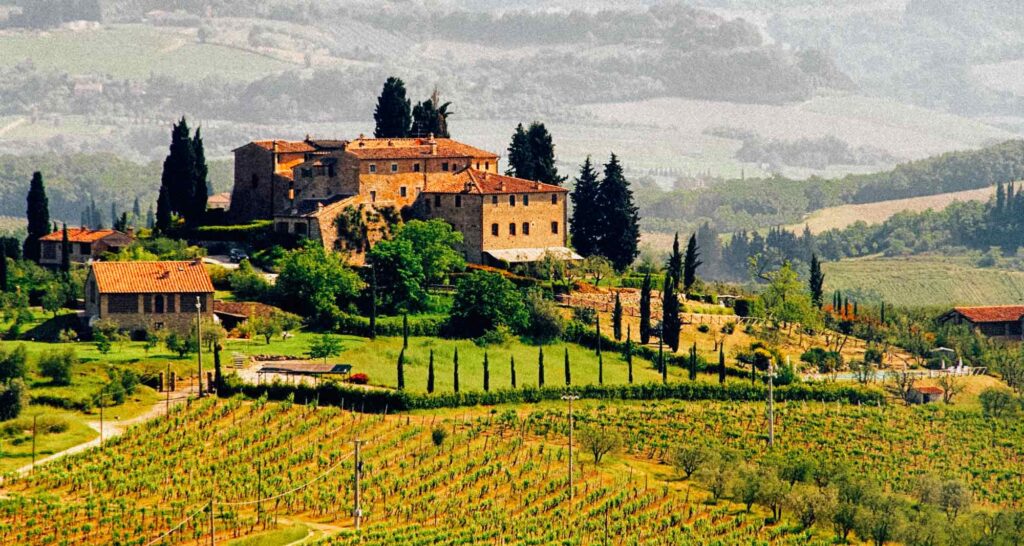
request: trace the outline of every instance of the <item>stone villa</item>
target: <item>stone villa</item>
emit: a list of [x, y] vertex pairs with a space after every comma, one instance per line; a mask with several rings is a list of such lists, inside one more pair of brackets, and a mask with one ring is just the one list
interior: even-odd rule
[[[104, 253], [109, 252], [115, 253], [122, 249], [131, 245], [133, 241], [132, 235], [109, 229], [68, 228], [69, 254], [69, 261], [76, 263], [86, 263], [100, 258]], [[40, 238], [41, 249], [40, 264], [47, 267], [56, 268], [61, 265], [62, 260], [63, 230], [58, 230]]]
[[355, 263], [361, 262], [367, 249], [388, 234], [388, 224], [399, 218], [443, 218], [464, 234], [466, 260], [475, 263], [511, 263], [538, 260], [546, 251], [566, 257], [579, 257], [567, 248], [567, 190], [563, 187], [501, 175], [498, 155], [446, 138], [377, 139], [360, 137], [354, 140], [254, 141], [235, 150], [235, 178], [228, 216], [237, 223], [272, 218], [276, 231], [319, 240], [326, 248], [349, 251]]
[[201, 314], [207, 318], [212, 317], [214, 289], [210, 278], [201, 260], [182, 261], [92, 262], [86, 281], [86, 314], [91, 325], [95, 320], [112, 319], [124, 330], [137, 331], [164, 328], [180, 332], [188, 332], [196, 316], [198, 299]]

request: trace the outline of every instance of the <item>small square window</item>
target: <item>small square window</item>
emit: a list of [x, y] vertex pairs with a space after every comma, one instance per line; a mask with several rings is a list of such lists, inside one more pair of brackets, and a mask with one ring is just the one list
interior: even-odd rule
[[397, 173], [399, 169], [399, 167], [397, 163], [393, 163], [390, 165], [390, 169], [392, 173]]
[[456, 195], [455, 198], [455, 207], [461, 207], [462, 205], [462, 196], [460, 195]]
[[522, 231], [523, 235], [529, 235], [530, 233], [530, 225], [527, 221], [522, 224]]
[[441, 196], [439, 195], [435, 195], [434, 198], [434, 206], [438, 208], [442, 207], [441, 206]]
[[523, 201], [523, 206], [529, 206], [529, 195], [524, 195], [523, 198], [522, 203]]
[[442, 171], [447, 171], [449, 170], [449, 166], [448, 162], [442, 162]]
[[516, 206], [516, 196], [514, 195], [509, 195], [509, 205], [513, 207]]
[[376, 191], [372, 191], [370, 192], [371, 202], [376, 202]]
[[416, 172], [420, 172], [421, 168], [420, 164], [419, 163], [415, 163], [413, 166], [413, 171]]
[[405, 186], [401, 186], [400, 189], [400, 196], [404, 198], [405, 197], [407, 197], [407, 189]]
[[509, 226], [509, 233], [512, 237], [516, 235], [516, 224], [514, 223], [510, 223]]
[[496, 195], [492, 195], [491, 200], [492, 205], [498, 205], [498, 196]]
[[492, 236], [498, 236], [499, 234], [499, 226], [496, 222], [491, 225], [491, 232]]
[[375, 164], [369, 164], [368, 168], [368, 172], [371, 173], [375, 173], [377, 172], [377, 168]]
[[552, 221], [551, 224], [551, 230], [552, 234], [558, 234], [559, 232], [559, 223], [556, 221]]
[[556, 194], [551, 194], [551, 204], [558, 204], [558, 195]]

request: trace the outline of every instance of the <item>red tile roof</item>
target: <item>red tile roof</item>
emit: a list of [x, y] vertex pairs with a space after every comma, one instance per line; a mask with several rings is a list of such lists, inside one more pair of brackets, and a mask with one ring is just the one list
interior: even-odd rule
[[942, 388], [933, 386], [917, 386], [912, 389], [922, 394], [929, 394], [940, 395], [944, 393], [944, 391]]
[[432, 154], [430, 140], [425, 138], [403, 138], [401, 139], [357, 139], [352, 141], [346, 146], [345, 150], [360, 159], [411, 159], [427, 157], [452, 158], [473, 158], [497, 160], [496, 154], [454, 140], [443, 138], [434, 139], [437, 147], [436, 153]]
[[156, 262], [137, 261], [133, 262], [93, 262], [92, 273], [95, 278], [100, 293], [211, 293], [215, 290], [203, 263], [194, 261], [168, 261]]
[[1024, 305], [1010, 305], [1006, 306], [963, 307], [955, 307], [954, 311], [973, 323], [982, 323], [1013, 322], [1020, 321], [1024, 313]]
[[432, 174], [428, 177], [424, 193], [457, 193], [490, 194], [535, 193], [560, 193], [569, 191], [559, 186], [471, 169], [466, 169], [456, 173], [446, 173], [442, 175]]
[[261, 140], [251, 142], [255, 145], [269, 151], [274, 149], [274, 145], [276, 142], [278, 153], [303, 153], [316, 151], [318, 149], [304, 141], [269, 140]]
[[[68, 228], [68, 232], [69, 242], [78, 243], [89, 243], [97, 241], [112, 235], [120, 235], [124, 237], [128, 237], [125, 233], [110, 229], [93, 230], [86, 228]], [[41, 241], [55, 241], [59, 242], [63, 240], [63, 233], [61, 229], [40, 238]]]

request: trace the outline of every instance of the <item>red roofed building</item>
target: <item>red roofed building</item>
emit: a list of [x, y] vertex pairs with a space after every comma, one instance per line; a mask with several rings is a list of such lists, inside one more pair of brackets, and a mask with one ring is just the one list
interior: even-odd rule
[[1021, 325], [1024, 321], [1024, 305], [956, 307], [939, 319], [942, 323], [967, 324], [988, 336], [1011, 339], [1024, 339], [1024, 330]]
[[[85, 263], [100, 258], [105, 252], [116, 252], [130, 245], [134, 241], [130, 235], [111, 229], [94, 230], [86, 228], [68, 228], [69, 252], [70, 261], [74, 263]], [[59, 230], [40, 238], [41, 244], [41, 250], [40, 265], [56, 268], [60, 266], [62, 261], [61, 247], [63, 239], [63, 231]]]
[[96, 262], [92, 264], [86, 282], [86, 312], [90, 322], [101, 319], [112, 319], [123, 329], [133, 331], [168, 328], [181, 332], [189, 330], [196, 316], [197, 297], [203, 317], [212, 317], [212, 309], [214, 290], [211, 280], [203, 264], [199, 260], [194, 261], [130, 262]]

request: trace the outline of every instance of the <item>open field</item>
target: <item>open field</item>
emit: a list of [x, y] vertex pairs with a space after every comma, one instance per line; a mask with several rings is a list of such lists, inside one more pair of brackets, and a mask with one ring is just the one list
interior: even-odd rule
[[[680, 445], [707, 445], [753, 465], [774, 460], [793, 452], [813, 449], [820, 468], [880, 477], [896, 494], [906, 494], [923, 472], [961, 480], [972, 490], [975, 504], [990, 510], [1007, 507], [1024, 498], [1020, 480], [1024, 425], [1013, 419], [989, 424], [978, 412], [948, 407], [868, 407], [813, 403], [782, 403], [778, 405], [777, 442], [773, 451], [764, 446], [765, 417], [763, 404], [708, 402], [633, 403], [583, 400], [576, 405], [577, 430], [599, 426], [620, 432], [623, 443], [599, 464], [577, 444], [573, 500], [567, 494], [565, 405], [554, 403], [418, 412], [412, 415], [370, 416], [326, 408], [209, 399], [137, 427], [106, 445], [5, 484], [0, 502], [0, 541], [33, 544], [68, 542], [144, 544], [181, 525], [180, 530], [163, 537], [160, 544], [192, 544], [210, 535], [209, 503], [213, 499], [214, 528], [220, 542], [251, 536], [266, 538], [240, 544], [281, 544], [279, 536], [304, 533], [303, 524], [329, 535], [321, 544], [410, 544], [484, 540], [504, 544], [596, 544], [607, 538], [637, 544], [831, 544], [835, 536], [827, 521], [805, 527], [792, 524], [792, 511], [780, 522], [771, 521], [760, 506], [746, 513], [731, 486], [716, 504], [705, 487], [713, 473], [686, 479], [663, 461]], [[362, 532], [353, 530], [352, 440], [362, 438]], [[168, 471], [194, 464], [211, 472]], [[438, 447], [431, 441], [432, 429], [445, 431]], [[799, 492], [814, 483], [810, 483], [785, 486]]]
[[807, 216], [803, 222], [789, 226], [789, 229], [797, 233], [803, 233], [804, 226], [808, 226], [812, 233], [817, 234], [833, 229], [842, 229], [859, 221], [863, 221], [870, 225], [881, 223], [897, 213], [906, 211], [919, 212], [927, 210], [942, 210], [955, 202], [978, 201], [986, 201], [995, 194], [995, 187], [990, 187], [935, 195], [862, 204], [853, 204], [820, 209]]
[[884, 301], [889, 304], [914, 307], [927, 306], [1018, 304], [1024, 303], [1024, 272], [979, 268], [966, 263], [929, 257], [905, 258], [867, 258], [824, 263], [826, 294], [839, 289], [851, 298], [866, 302]]
[[238, 80], [253, 80], [270, 73], [290, 68], [290, 64], [238, 49], [210, 44], [200, 44], [196, 39], [194, 29], [182, 30], [172, 28], [140, 25], [111, 25], [97, 29], [79, 30], [53, 30], [45, 32], [5, 31], [0, 35], [0, 66], [11, 66], [29, 59], [36, 67], [67, 72], [72, 75], [85, 74], [107, 74], [117, 78], [146, 79], [152, 74], [171, 76], [177, 79], [197, 81], [209, 76]]

